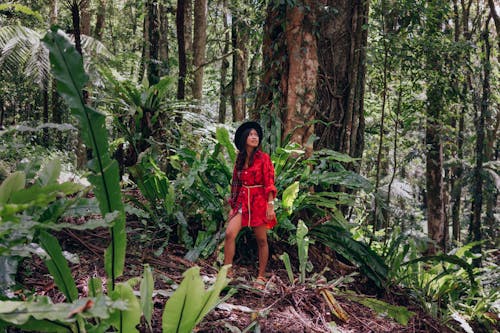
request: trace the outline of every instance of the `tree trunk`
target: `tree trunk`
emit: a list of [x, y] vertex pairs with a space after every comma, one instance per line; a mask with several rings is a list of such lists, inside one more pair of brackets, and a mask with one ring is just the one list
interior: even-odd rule
[[79, 5], [77, 0], [73, 0], [73, 1], [70, 8], [72, 16], [73, 29], [73, 33], [75, 41], [75, 47], [76, 51], [82, 55], [83, 55], [81, 43], [81, 39], [80, 20], [80, 12]]
[[248, 48], [249, 34], [247, 26], [241, 17], [233, 15], [232, 34], [233, 55], [232, 86], [232, 100], [233, 121], [242, 121], [246, 116], [246, 100], [245, 96], [246, 88], [248, 61], [249, 52]]
[[[263, 64], [264, 74], [256, 97], [256, 110], [269, 121], [265, 127], [279, 126], [280, 119], [283, 124], [283, 128], [280, 137], [270, 138], [271, 142], [278, 146], [288, 135], [291, 142], [296, 142], [306, 147], [308, 153], [312, 152], [312, 147], [309, 143], [309, 138], [313, 132], [313, 126], [310, 122], [314, 116], [314, 108], [318, 69], [318, 54], [317, 41], [315, 33], [317, 8], [317, 1], [306, 0], [298, 2], [292, 7], [271, 2], [268, 7], [268, 12], [264, 29], [263, 52]], [[277, 133], [276, 129], [272, 129], [271, 133]]]
[[[220, 87], [219, 109], [218, 116], [218, 123], [225, 123], [226, 116], [227, 110], [227, 98], [228, 94], [227, 90], [226, 83], [227, 74], [229, 66], [229, 62], [226, 57], [224, 57], [221, 64]], [[222, 0], [222, 9], [223, 27], [225, 32], [224, 39], [223, 56], [229, 52], [230, 34], [228, 28], [229, 27], [228, 22], [229, 9], [227, 4], [227, 0]]]
[[[489, 41], [489, 18], [485, 24], [484, 31], [480, 34], [483, 41], [481, 60], [483, 73], [482, 82], [482, 94], [479, 115], [475, 115], [476, 135], [476, 148], [475, 146], [476, 159], [473, 174], [474, 184], [473, 182], [472, 211], [471, 222], [469, 228], [469, 237], [471, 241], [480, 242], [482, 238], [481, 223], [481, 217], [483, 198], [483, 172], [485, 133], [485, 123], [489, 110], [490, 86], [490, 76], [491, 66], [490, 59], [491, 47]], [[481, 244], [476, 244], [472, 250], [476, 253], [481, 253]], [[481, 266], [481, 258], [479, 257], [473, 261], [475, 266]]]
[[148, 81], [150, 86], [155, 84], [159, 82], [160, 78], [159, 67], [159, 50], [160, 30], [159, 13], [158, 2], [154, 0], [148, 0], [148, 12], [149, 20], [148, 18], [149, 26], [148, 32], [149, 46], [148, 73]]
[[96, 22], [94, 32], [94, 37], [99, 40], [102, 40], [105, 25], [106, 11], [106, 0], [99, 0], [98, 8], [96, 18]]
[[296, 6], [287, 10], [287, 17], [286, 15], [287, 27], [285, 33], [286, 42], [289, 59], [289, 70], [287, 82], [282, 81], [282, 85], [286, 90], [286, 108], [283, 116], [284, 124], [284, 128], [283, 139], [290, 134], [290, 141], [298, 143], [305, 147], [309, 156], [312, 152], [312, 144], [309, 143], [309, 137], [314, 133], [314, 128], [311, 122], [314, 118], [314, 106], [316, 99], [316, 87], [318, 75], [318, 53], [317, 40], [315, 36], [316, 12], [317, 1], [313, 0], [305, 0], [303, 3], [304, 7]]
[[4, 103], [2, 98], [0, 95], [0, 130], [3, 130], [4, 128], [3, 123], [4, 125], [5, 110]]
[[[71, 10], [73, 27], [74, 31], [73, 31], [75, 42], [75, 49], [83, 56], [82, 48], [81, 44], [80, 23], [80, 15], [79, 6], [77, 0], [73, 0], [70, 9]], [[76, 150], [77, 168], [83, 168], [87, 161], [88, 152], [83, 143], [80, 136], [78, 136], [78, 141]], [[84, 89], [83, 94], [84, 102], [86, 102], [88, 96], [86, 91]]]
[[160, 46], [159, 55], [159, 59], [161, 64], [160, 73], [161, 76], [168, 75], [170, 71], [169, 66], [169, 45], [168, 34], [169, 30], [168, 19], [168, 11], [167, 6], [162, 2], [159, 6], [160, 16], [160, 35], [159, 48]]
[[87, 36], [90, 36], [91, 28], [90, 23], [91, 19], [90, 0], [80, 0], [80, 5], [79, 3], [81, 19], [80, 26], [80, 30], [81, 34], [83, 34]]
[[143, 21], [143, 39], [141, 56], [141, 60], [139, 68], [138, 77], [138, 81], [140, 84], [143, 80], [146, 69], [146, 64], [149, 64], [150, 60], [150, 56], [149, 37], [150, 23], [149, 21], [150, 17], [149, 12], [149, 8], [150, 7], [146, 6], [145, 13]]
[[193, 98], [199, 103], [201, 103], [202, 96], [204, 67], [206, 46], [207, 31], [207, 0], [195, 0], [194, 13], [194, 27], [193, 50], [193, 67], [194, 73], [192, 91]]
[[[363, 103], [364, 97], [366, 65], [367, 28], [369, 9], [369, 1], [359, 0], [353, 1], [341, 0], [328, 0], [328, 8], [334, 8], [339, 12], [335, 13], [325, 9], [318, 20], [320, 28], [318, 49], [319, 57], [319, 72], [317, 108], [318, 112], [316, 117], [318, 121], [315, 127], [316, 133], [319, 138], [316, 144], [316, 148], [329, 148], [349, 155], [353, 157], [361, 157], [364, 147], [364, 128], [365, 124]], [[359, 166], [348, 165], [349, 169], [359, 170]]]
[[[461, 106], [457, 112], [457, 115], [453, 119], [452, 127], [454, 127], [456, 131], [457, 142], [455, 150], [456, 156], [458, 162], [456, 166], [452, 168], [450, 179], [451, 197], [450, 201], [451, 205], [452, 231], [452, 239], [457, 243], [460, 239], [460, 212], [462, 187], [461, 182], [462, 173], [463, 147], [463, 131], [466, 102], [464, 98], [466, 91], [466, 84], [464, 81], [463, 86], [463, 93], [460, 93], [460, 98], [462, 101]], [[461, 33], [460, 24], [460, 18], [457, 0], [453, 0], [453, 9], [454, 13], [453, 17], [454, 23], [454, 42], [458, 44], [460, 40]], [[458, 76], [454, 74], [454, 84], [457, 91], [460, 89], [459, 80]], [[458, 62], [461, 60], [457, 58]], [[464, 12], [463, 15], [467, 15]]]
[[[192, 78], [193, 53], [193, 0], [184, 0], [184, 38], [186, 62], [186, 78], [187, 82], [191, 82]], [[189, 96], [190, 89], [186, 92]]]
[[[442, 119], [441, 112], [443, 108], [444, 84], [441, 80], [441, 65], [442, 57], [437, 49], [433, 49], [426, 54], [426, 70], [428, 74], [428, 85], [426, 119], [426, 196], [427, 216], [428, 234], [430, 239], [434, 241], [434, 244], [429, 244], [429, 253], [434, 253], [437, 251], [436, 246], [445, 251], [446, 247], [445, 228], [443, 174], [442, 176], [443, 162], [443, 153], [441, 136], [442, 128]], [[429, 1], [428, 15], [427, 19], [429, 22], [426, 33], [428, 38], [431, 42], [437, 42], [441, 36], [440, 31], [440, 27], [443, 21], [442, 12], [438, 7], [437, 0]]]
[[185, 13], [186, 1], [188, 2], [191, 0], [177, 0], [176, 21], [177, 36], [178, 48], [178, 55], [179, 69], [177, 91], [177, 100], [184, 100], [185, 96], [185, 86], [187, 70], [186, 48], [186, 44], [185, 39], [186, 39], [185, 26]]

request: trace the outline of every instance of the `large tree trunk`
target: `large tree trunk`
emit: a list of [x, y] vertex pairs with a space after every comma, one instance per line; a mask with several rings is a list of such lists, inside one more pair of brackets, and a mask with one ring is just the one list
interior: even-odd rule
[[193, 67], [194, 73], [192, 89], [193, 98], [199, 103], [201, 103], [202, 96], [203, 80], [205, 57], [206, 44], [207, 32], [206, 34], [207, 26], [207, 0], [195, 0], [194, 13], [193, 59]]
[[246, 100], [245, 96], [247, 83], [247, 75], [249, 51], [248, 47], [249, 35], [248, 28], [245, 23], [244, 18], [233, 14], [232, 34], [233, 56], [232, 79], [232, 100], [233, 121], [242, 121], [246, 116]]
[[99, 40], [102, 40], [105, 25], [106, 11], [106, 0], [99, 0], [98, 8], [96, 16], [96, 22], [94, 32], [94, 37]]
[[159, 59], [159, 50], [160, 30], [159, 13], [158, 2], [154, 0], [148, 0], [148, 12], [149, 20], [148, 18], [149, 26], [148, 32], [149, 34], [149, 48], [148, 71], [148, 79], [149, 85], [153, 85], [159, 82], [160, 78]]
[[[226, 116], [227, 110], [227, 102], [228, 90], [226, 86], [226, 81], [229, 64], [227, 57], [223, 57], [221, 65], [220, 84], [220, 92], [218, 118], [218, 123], [225, 123]], [[222, 0], [222, 9], [223, 27], [225, 32], [224, 36], [224, 40], [223, 55], [228, 54], [229, 50], [230, 38], [230, 34], [228, 29], [229, 25], [228, 23], [229, 9], [227, 4], [227, 0]]]
[[[266, 115], [266, 119], [279, 118], [283, 121], [283, 130], [280, 138], [275, 138], [277, 144], [288, 136], [292, 142], [296, 142], [307, 147], [308, 152], [312, 151], [312, 146], [307, 146], [310, 137], [313, 132], [313, 127], [310, 123], [314, 116], [313, 114], [318, 70], [317, 41], [315, 35], [315, 30], [317, 7], [317, 1], [306, 0], [295, 3], [295, 7], [289, 7], [271, 2], [268, 8], [268, 13], [264, 29], [263, 58], [264, 75], [256, 99], [256, 110], [259, 110], [261, 115]], [[276, 126], [276, 122], [271, 122], [267, 126]]]
[[[319, 52], [319, 70], [317, 116], [316, 132], [319, 139], [316, 144], [317, 148], [329, 148], [349, 155], [353, 157], [361, 157], [364, 147], [364, 128], [365, 124], [363, 103], [364, 97], [366, 66], [367, 27], [369, 10], [369, 1], [363, 0], [350, 1], [344, 0], [328, 0], [328, 8], [335, 8], [337, 12], [326, 9], [322, 12], [318, 19], [320, 27], [318, 48]], [[352, 165], [348, 167], [358, 171], [359, 167]]]

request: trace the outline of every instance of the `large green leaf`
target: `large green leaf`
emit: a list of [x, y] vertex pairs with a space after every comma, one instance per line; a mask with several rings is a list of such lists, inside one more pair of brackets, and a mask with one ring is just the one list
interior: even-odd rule
[[162, 327], [164, 333], [168, 333], [191, 332], [194, 328], [203, 318], [216, 305], [219, 295], [223, 288], [227, 285], [228, 281], [226, 277], [229, 266], [226, 265], [220, 270], [215, 283], [212, 288], [205, 290], [202, 279], [199, 274], [201, 268], [197, 267], [193, 267], [187, 270], [184, 274], [184, 279], [179, 287], [166, 303], [162, 318]]
[[77, 321], [81, 318], [95, 318], [105, 320], [110, 319], [110, 311], [124, 310], [125, 308], [122, 301], [113, 302], [108, 297], [102, 296], [95, 298], [82, 298], [72, 303], [61, 303], [53, 304], [49, 297], [43, 296], [31, 301], [0, 301], [0, 327], [6, 323], [10, 326], [15, 326], [25, 330], [37, 332], [73, 332], [82, 331], [76, 327]]
[[24, 188], [26, 179], [24, 172], [19, 171], [15, 172], [8, 176], [0, 186], [0, 205], [3, 205], [9, 202], [13, 194], [20, 190]]
[[107, 130], [105, 124], [105, 115], [86, 105], [83, 95], [83, 90], [89, 78], [84, 70], [81, 56], [63, 33], [53, 26], [43, 39], [50, 52], [50, 59], [52, 67], [52, 72], [57, 82], [57, 89], [80, 124], [82, 140], [87, 147], [91, 148], [93, 159], [88, 162], [88, 166], [92, 173], [89, 177], [89, 181], [94, 185], [95, 195], [99, 202], [99, 207], [103, 216], [114, 211], [119, 212], [110, 230], [111, 236], [111, 243], [105, 254], [105, 269], [111, 281], [111, 289], [113, 289], [115, 279], [123, 273], [126, 245], [125, 220], [124, 209], [121, 197], [118, 164], [110, 158]]
[[55, 283], [64, 294], [70, 303], [74, 301], [78, 298], [78, 291], [74, 280], [72, 276], [66, 260], [63, 255], [62, 250], [56, 238], [45, 231], [40, 231], [39, 237], [42, 248], [46, 251], [50, 258], [45, 260], [46, 265], [54, 279]]
[[290, 185], [283, 191], [282, 198], [282, 203], [283, 207], [288, 214], [290, 215], [293, 211], [293, 204], [299, 192], [299, 187], [300, 183], [297, 181]]
[[218, 127], [216, 130], [216, 135], [218, 142], [226, 148], [231, 161], [231, 163], [235, 163], [236, 159], [236, 154], [234, 146], [231, 141], [229, 137], [229, 133], [228, 133], [227, 129], [226, 129], [222, 127]]
[[296, 236], [297, 246], [298, 250], [299, 264], [299, 281], [303, 284], [305, 281], [306, 266], [308, 259], [309, 237], [307, 237], [308, 232], [308, 228], [302, 220], [299, 220], [297, 227]]
[[147, 263], [144, 267], [144, 271], [140, 286], [141, 304], [142, 311], [149, 327], [152, 332], [152, 328], [151, 323], [153, 311], [153, 298], [152, 298], [154, 286], [154, 282], [151, 268]]
[[133, 333], [138, 332], [136, 327], [140, 322], [142, 311], [138, 300], [129, 284], [125, 283], [120, 283], [115, 286], [115, 290], [110, 295], [113, 300], [118, 301], [126, 301], [126, 310], [116, 311], [111, 315], [110, 320], [111, 324], [121, 333]]

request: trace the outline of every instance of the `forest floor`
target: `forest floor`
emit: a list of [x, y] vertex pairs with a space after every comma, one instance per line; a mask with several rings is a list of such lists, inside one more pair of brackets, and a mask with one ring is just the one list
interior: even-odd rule
[[[326, 249], [321, 250], [316, 245], [310, 248], [309, 258], [315, 270], [324, 274], [307, 273], [309, 278], [304, 284], [291, 284], [284, 266], [278, 255], [285, 251], [290, 254], [293, 268], [297, 261], [293, 254], [297, 248], [286, 248], [286, 244], [271, 244], [266, 287], [264, 291], [254, 288], [253, 282], [257, 274], [255, 253], [245, 250], [245, 246], [252, 248], [253, 244], [239, 245], [234, 268], [234, 278], [220, 296], [227, 298], [198, 325], [195, 332], [416, 332], [453, 332], [429, 315], [409, 297], [407, 291], [394, 289], [388, 292], [378, 293], [368, 280], [349, 267], [334, 259], [334, 254]], [[215, 253], [213, 257], [193, 262], [183, 259], [186, 251], [182, 246], [170, 244], [160, 256], [154, 256], [151, 242], [146, 249], [138, 242], [140, 226], [137, 221], [137, 228], [129, 223], [129, 239], [124, 280], [142, 275], [143, 265], [147, 263], [152, 267], [155, 280], [153, 332], [161, 332], [161, 320], [164, 306], [173, 285], [181, 283], [183, 271], [195, 265], [200, 266], [202, 275], [213, 280], [217, 274]], [[104, 276], [103, 251], [109, 242], [107, 230], [96, 229], [88, 231], [64, 230], [57, 234], [63, 249], [79, 255], [79, 263], [70, 265], [81, 296], [85, 296], [88, 278]], [[39, 257], [24, 261], [18, 279], [26, 288], [36, 293], [50, 296], [54, 302], [61, 302], [65, 298], [57, 289], [44, 263]], [[379, 314], [349, 297], [354, 293], [359, 298], [375, 298], [394, 305], [403, 306], [414, 313], [406, 325], [402, 325], [385, 315]], [[334, 316], [320, 290], [328, 290], [348, 316], [343, 319]], [[140, 332], [148, 332], [143, 322], [139, 328]]]

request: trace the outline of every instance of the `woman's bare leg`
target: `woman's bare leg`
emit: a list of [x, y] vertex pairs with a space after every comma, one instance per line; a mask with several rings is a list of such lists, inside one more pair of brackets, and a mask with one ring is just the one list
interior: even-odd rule
[[253, 228], [256, 239], [258, 247], [259, 266], [258, 273], [258, 277], [264, 277], [268, 260], [269, 252], [267, 238], [267, 227], [264, 225]]
[[238, 234], [242, 227], [241, 224], [241, 220], [242, 218], [241, 213], [238, 213], [230, 220], [225, 232], [224, 253], [224, 265], [228, 264], [232, 264], [235, 253], [235, 241]]

